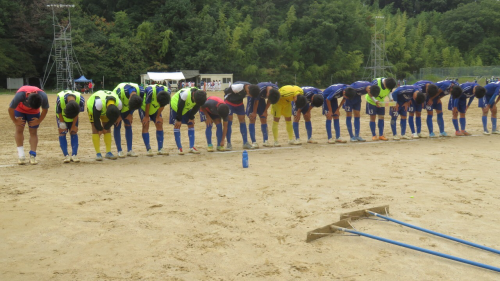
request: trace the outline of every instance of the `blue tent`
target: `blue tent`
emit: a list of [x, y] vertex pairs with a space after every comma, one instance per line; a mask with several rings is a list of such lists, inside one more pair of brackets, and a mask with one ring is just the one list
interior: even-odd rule
[[73, 81], [76, 82], [92, 82], [92, 79], [87, 79], [86, 77], [82, 75], [81, 77]]

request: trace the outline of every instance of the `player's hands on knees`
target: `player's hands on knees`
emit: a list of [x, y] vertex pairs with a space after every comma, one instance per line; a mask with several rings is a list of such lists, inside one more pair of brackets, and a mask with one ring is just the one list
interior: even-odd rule
[[300, 120], [300, 114], [299, 113], [295, 115], [294, 118], [294, 122], [299, 122]]
[[25, 126], [26, 121], [21, 117], [16, 117], [14, 122], [13, 120], [13, 123], [17, 126]]
[[73, 134], [77, 134], [78, 130], [78, 127], [74, 125], [73, 125], [71, 129], [70, 128], [70, 133]]
[[190, 119], [189, 121], [188, 119], [188, 124], [190, 124], [194, 126], [195, 124], [195, 123], [194, 119]]
[[207, 115], [205, 122], [207, 126], [211, 126], [213, 124], [213, 120]]
[[180, 129], [180, 128], [182, 124], [182, 122], [180, 121], [176, 121], [174, 125], [174, 129]]
[[149, 116], [145, 116], [142, 121], [142, 124], [145, 125], [149, 123], [150, 121], [150, 117]]
[[457, 114], [458, 112], [458, 111], [457, 107], [453, 107], [452, 112], [453, 114]]
[[162, 124], [163, 122], [163, 118], [159, 116], [156, 118], [156, 123], [158, 124]]
[[40, 124], [40, 120], [37, 118], [33, 118], [32, 120], [28, 122], [29, 126], [36, 126]]
[[131, 114], [129, 114], [125, 119], [129, 121], [130, 123], [131, 124], [133, 120], [133, 115]]
[[257, 114], [253, 112], [249, 114], [249, 119], [253, 121], [254, 119], [255, 121], [256, 117]]
[[96, 132], [100, 135], [103, 135], [104, 133], [104, 131], [103, 130]]
[[[329, 119], [332, 118], [333, 114], [331, 111], [329, 111], [326, 113], [326, 117]], [[337, 111], [336, 112], [337, 114]]]
[[433, 102], [432, 98], [431, 100], [430, 98], [429, 101], [427, 103], [428, 106], [431, 106]]
[[268, 115], [267, 111], [265, 111], [261, 116], [261, 118], [265, 118], [266, 119]]

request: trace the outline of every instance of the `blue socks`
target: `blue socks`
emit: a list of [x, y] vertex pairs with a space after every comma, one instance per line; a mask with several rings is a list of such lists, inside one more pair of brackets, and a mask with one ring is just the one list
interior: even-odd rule
[[163, 130], [161, 131], [156, 131], [156, 135], [158, 146], [158, 150], [161, 150], [163, 148], [164, 134]]
[[406, 121], [408, 120], [401, 118], [400, 123], [401, 130], [401, 134], [402, 136], [406, 134], [406, 127], [407, 123]]
[[379, 135], [379, 136], [383, 136], [384, 134], [384, 124], [385, 124], [383, 119], [379, 119], [378, 121]]
[[180, 130], [181, 129], [174, 129], [174, 136], [176, 144], [178, 148], [178, 149], [182, 149], [181, 137]]
[[455, 131], [459, 131], [459, 126], [458, 119], [452, 119], [452, 122], [454, 126], [455, 130]]
[[[307, 133], [308, 139], [311, 139], [312, 137], [312, 125], [311, 121], [307, 121], [309, 122], [305, 122], [305, 125]], [[297, 131], [298, 133], [298, 130]]]
[[336, 139], [340, 138], [340, 120], [338, 119], [334, 119], [334, 127], [335, 131]]
[[149, 133], [142, 133], [142, 137], [147, 151], [148, 150], [151, 149], [150, 142], [150, 140]]
[[485, 132], [488, 131], [487, 128], [487, 116], [482, 116], [482, 118], [483, 128]]
[[263, 135], [263, 140], [265, 143], [268, 139], [268, 125], [266, 124], [261, 124], [261, 128]]
[[415, 132], [415, 127], [414, 120], [414, 116], [409, 115], [411, 116], [408, 117], [408, 121], [411, 132], [413, 135]]
[[34, 155], [32, 156], [36, 157], [36, 152], [31, 150], [29, 151], [29, 155]]
[[443, 113], [438, 113], [437, 116], [437, 121], [440, 132], [441, 133], [445, 132], [444, 131], [444, 124]]
[[299, 123], [297, 122], [293, 122], [293, 128], [294, 134], [296, 139], [299, 139]]
[[66, 135], [62, 136], [59, 136], [59, 143], [61, 148], [64, 155], [64, 156], [68, 155], [67, 142]]
[[233, 121], [232, 123], [232, 121], [228, 121], [227, 136], [226, 134], [227, 143], [231, 143], [232, 126]]
[[461, 130], [464, 131], [465, 131], [466, 123], [466, 118], [461, 118], [459, 119]]
[[491, 120], [492, 124], [492, 131], [496, 131], [497, 129], [497, 118], [493, 118], [492, 116]]
[[391, 119], [390, 125], [392, 130], [393, 135], [396, 136], [397, 134], [397, 129], [396, 125], [397, 117], [392, 116]]
[[427, 124], [429, 133], [433, 133], [433, 125], [432, 118], [433, 120], [433, 115], [427, 115]]
[[421, 117], [416, 117], [415, 120], [416, 122], [417, 134], [420, 134], [421, 132], [422, 123], [421, 121]]
[[212, 127], [213, 127], [211, 124], [210, 126], [206, 126], [205, 134], [206, 136], [207, 143], [208, 145], [212, 145]]
[[122, 151], [121, 140], [121, 136], [120, 132], [121, 130], [121, 126], [122, 122], [120, 122], [119, 125], [114, 127], [114, 131], [113, 131], [115, 143], [118, 152]]
[[354, 117], [354, 121], [355, 135], [357, 137], [359, 137], [360, 129], [360, 117]]
[[191, 148], [194, 147], [195, 139], [195, 129], [193, 128], [188, 128], [189, 147]]
[[255, 131], [255, 123], [249, 123], [248, 129], [249, 131], [250, 136], [252, 143], [256, 142]]
[[346, 125], [351, 139], [352, 138], [354, 137], [354, 136], [352, 132], [352, 118], [351, 116], [347, 116], [346, 119]]
[[77, 155], [78, 151], [79, 143], [78, 136], [77, 134], [73, 134], [71, 135], [70, 135], [72, 151], [72, 156]]
[[125, 134], [127, 145], [127, 151], [131, 151], [132, 149], [132, 127], [130, 126], [125, 126]]
[[223, 126], [222, 123], [220, 123], [216, 125], [216, 134], [217, 142], [217, 146], [219, 146], [221, 141], [222, 141], [223, 130]]
[[240, 129], [243, 140], [243, 142], [244, 144], [248, 142], [247, 134], [247, 130], [246, 123], [240, 123]]
[[332, 120], [328, 120], [327, 118], [326, 123], [326, 129], [328, 140], [332, 138]]
[[370, 129], [372, 133], [372, 136], [376, 136], [376, 125], [374, 121], [370, 121], [369, 123]]

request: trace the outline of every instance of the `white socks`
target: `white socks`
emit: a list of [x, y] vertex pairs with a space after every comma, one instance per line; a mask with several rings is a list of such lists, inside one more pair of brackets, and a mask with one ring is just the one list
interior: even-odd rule
[[19, 158], [25, 157], [24, 148], [23, 146], [19, 146], [21, 147], [17, 147]]

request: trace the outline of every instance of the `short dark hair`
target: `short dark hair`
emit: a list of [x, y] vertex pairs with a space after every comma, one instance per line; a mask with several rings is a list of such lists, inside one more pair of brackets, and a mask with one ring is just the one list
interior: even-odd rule
[[296, 108], [300, 108], [299, 109], [304, 107], [307, 103], [307, 98], [303, 95], [297, 95], [296, 101], [295, 102]]
[[194, 100], [196, 104], [196, 105], [201, 106], [205, 103], [207, 99], [207, 95], [205, 91], [200, 90], [196, 90], [194, 93]]
[[439, 89], [438, 89], [437, 85], [431, 84], [427, 86], [427, 88], [426, 92], [428, 96], [429, 97], [431, 98], [435, 96], [436, 95], [437, 95]]
[[378, 97], [380, 93], [381, 90], [379, 86], [377, 85], [373, 85], [371, 86], [370, 87], [370, 94], [374, 97]]
[[320, 107], [322, 106], [324, 102], [324, 98], [322, 94], [316, 94], [312, 96], [311, 104], [315, 107]]
[[394, 78], [386, 78], [384, 79], [386, 88], [392, 91], [396, 86], [396, 82]]
[[478, 98], [479, 99], [484, 97], [486, 92], [485, 88], [483, 86], [477, 85], [479, 86], [476, 86], [475, 90], [475, 94], [476, 98]]
[[268, 99], [271, 104], [276, 104], [279, 100], [281, 96], [279, 90], [273, 88], [269, 90], [269, 94]]
[[108, 119], [109, 120], [108, 123], [113, 124], [114, 124], [120, 115], [120, 111], [116, 105], [112, 104], [111, 104], [107, 106], [106, 111], [106, 116]]
[[355, 97], [356, 93], [357, 93], [355, 89], [351, 87], [347, 87], [344, 91], [345, 92], [345, 96], [349, 99], [353, 99]]
[[42, 98], [39, 94], [35, 93], [33, 93], [29, 95], [27, 100], [28, 102], [29, 107], [33, 109], [37, 109], [41, 107], [42, 102]]
[[72, 100], [67, 103], [65, 108], [64, 113], [67, 118], [72, 119], [79, 115], [80, 109], [80, 107], [76, 101]]
[[418, 104], [422, 104], [425, 100], [425, 96], [423, 92], [419, 91], [417, 91], [417, 95], [415, 99], [415, 103]]
[[456, 99], [460, 97], [463, 91], [461, 87], [457, 85], [453, 85], [455, 86], [452, 86], [451, 92], [451, 96]]
[[169, 104], [170, 102], [170, 95], [165, 91], [160, 91], [157, 95], [157, 100], [160, 105], [160, 107], [163, 107]]
[[229, 114], [229, 106], [226, 104], [222, 103], [217, 106], [217, 111], [218, 115], [222, 118], [226, 118]]
[[129, 110], [133, 111], [139, 109], [142, 105], [143, 101], [142, 97], [141, 97], [137, 94], [133, 95], [132, 95], [129, 100]]
[[253, 85], [249, 85], [249, 92], [250, 96], [255, 98], [256, 96], [257, 98], [260, 92], [260, 89], [258, 85], [257, 85], [251, 84]]

